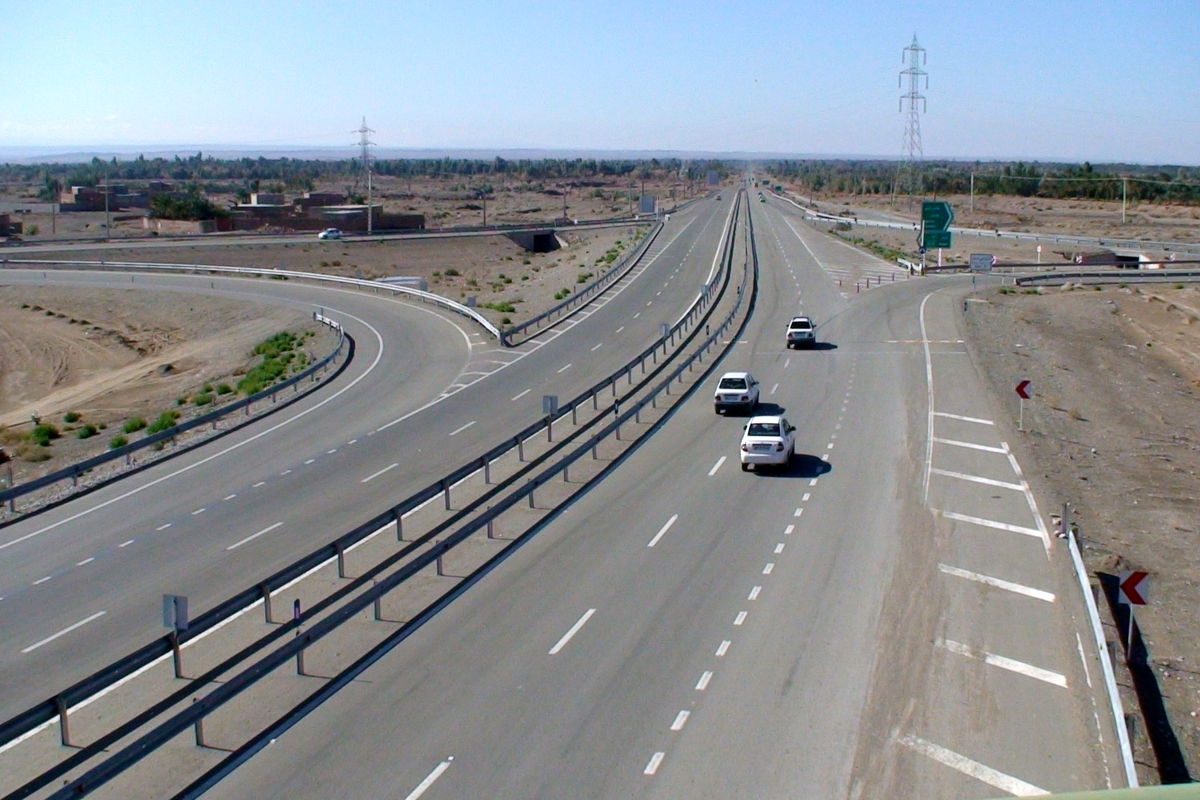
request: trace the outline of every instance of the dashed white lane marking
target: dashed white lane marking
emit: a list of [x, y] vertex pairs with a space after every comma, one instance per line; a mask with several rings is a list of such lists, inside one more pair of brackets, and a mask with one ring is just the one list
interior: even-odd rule
[[205, 507], [201, 507], [191, 512], [191, 515], [195, 516], [205, 512], [206, 508]]
[[802, 514], [804, 509], [801, 507], [797, 507], [794, 512], [792, 516], [799, 518]]
[[716, 657], [723, 657], [728, 651], [732, 643], [730, 640], [723, 640], [715, 652]]
[[653, 754], [643, 771], [645, 775], [654, 775], [657, 771], [662, 762], [665, 757], [665, 752], [659, 751]]
[[777, 543], [773, 553], [777, 555], [782, 553], [785, 547], [784, 543]]
[[951, 652], [960, 655], [982, 661], [987, 664], [1064, 688], [1067, 687], [1066, 677], [1062, 674], [1010, 658], [974, 648], [966, 644], [951, 640], [940, 640], [938, 645]]
[[748, 601], [752, 601], [756, 600], [761, 592], [763, 586], [757, 585], [752, 588], [747, 598]]
[[1076, 632], [1078, 650], [1081, 662], [1084, 670], [1086, 682], [1089, 688], [1092, 688], [1092, 682], [1090, 676], [1090, 670], [1088, 666], [1088, 659], [1083, 646], [1082, 639], [1079, 633]]
[[771, 395], [775, 394], [775, 393], [778, 388], [779, 384], [775, 383], [772, 387], [769, 393]]
[[702, 674], [695, 687], [695, 691], [705, 691], [714, 674], [712, 671], [705, 670]]
[[934, 412], [933, 416], [937, 416], [985, 425], [994, 425], [994, 421], [990, 420], [965, 416], [944, 412]]
[[95, 557], [90, 557], [76, 563], [76, 566], [83, 566], [95, 561]]
[[653, 548], [658, 542], [673, 525], [676, 521], [679, 515], [674, 513], [647, 544], [647, 547]]
[[311, 458], [304, 461], [305, 466], [306, 465], [310, 465], [315, 462], [315, 458]]
[[795, 525], [790, 524], [785, 527], [784, 531], [784, 535], [791, 535], [795, 528]]
[[574, 365], [572, 363], [568, 363], [562, 367], [557, 370], [557, 373], [560, 374], [570, 368]]
[[394, 463], [381, 469], [365, 478], [360, 480], [360, 483], [365, 483], [399, 466], [398, 463]]
[[1026, 797], [1049, 794], [1048, 791], [970, 759], [958, 753], [915, 736], [908, 735], [900, 738], [899, 742], [926, 756], [975, 779], [1018, 797]]
[[945, 518], [1000, 530], [1018, 533], [1042, 539], [1042, 533], [1037, 529], [996, 521], [950, 511], [940, 510], [939, 513]]
[[31, 583], [31, 585], [36, 586], [40, 585], [52, 579], [53, 576], [46, 576], [39, 579]]
[[124, 548], [134, 543], [135, 540], [131, 539], [130, 539], [118, 545], [118, 548]]
[[262, 486], [267, 482], [264, 481], [259, 481], [252, 485], [252, 488], [258, 488]]
[[802, 502], [807, 502], [809, 501], [811, 497], [811, 493], [809, 492], [805, 492], [802, 496]]
[[222, 498], [222, 501], [228, 501], [237, 497], [237, 493], [232, 493]]
[[633, 318], [637, 318], [640, 317], [641, 313], [640, 311], [633, 315]]
[[325, 454], [330, 455], [337, 453], [337, 448], [332, 448], [334, 449], [327, 450]]
[[157, 531], [162, 531], [166, 529], [171, 527], [173, 523], [167, 523], [162, 524], [155, 529]]
[[358, 439], [357, 438], [353, 439], [352, 439], [347, 442], [347, 445], [352, 445], [357, 443]]
[[590, 618], [595, 613], [596, 609], [592, 608], [584, 613], [581, 617], [560, 639], [551, 649], [547, 654], [554, 655], [561, 651], [565, 646]]
[[1026, 484], [1022, 483], [1020, 484], [947, 470], [937, 468], [933, 468], [930, 473], [934, 474], [995, 487], [1008, 489], [1016, 491], [1024, 491], [1028, 488]]
[[773, 571], [775, 565], [773, 562], [769, 562], [763, 567], [762, 574], [766, 575], [770, 575]]
[[257, 538], [282, 526], [284, 524], [280, 521], [269, 526], [252, 535], [245, 538], [227, 547], [226, 550], [229, 551], [237, 548]]
[[1055, 602], [1057, 596], [1053, 593], [1016, 583], [941, 563], [937, 566], [941, 572], [1005, 590], [1047, 602]]
[[744, 622], [748, 615], [748, 612], [744, 611], [740, 611], [736, 616], [733, 625], [740, 626], [744, 624]]
[[625, 328], [625, 326], [620, 326], [622, 327], [617, 328], [615, 332], [616, 333], [621, 333]]
[[100, 611], [80, 621], [71, 625], [43, 640], [24, 648], [20, 651], [23, 655], [35, 650], [105, 615], [107, 611]]
[[288, 469], [283, 471], [280, 473], [280, 476], [284, 476], [288, 475], [292, 473], [292, 469]]
[[415, 789], [406, 796], [405, 800], [417, 800], [432, 786], [451, 764], [453, 760], [453, 756], [449, 757], [440, 763]]
[[528, 388], [515, 396], [510, 399], [513, 401], [515, 401], [526, 395], [530, 393], [531, 389], [532, 388]]
[[812, 478], [809, 483], [809, 486], [812, 487], [816, 486], [818, 482], [818, 478]]
[[477, 423], [473, 420], [456, 429], [448, 435], [453, 436], [466, 430]]
[[786, 358], [785, 361], [784, 365], [783, 365], [785, 369], [790, 365], [790, 358]]
[[681, 710], [677, 715], [670, 727], [670, 731], [681, 731], [690, 716], [690, 711], [686, 710]]
[[714, 476], [719, 469], [725, 462], [727, 457], [722, 455], [708, 473], [708, 476]]
[[599, 349], [603, 346], [602, 342], [593, 346], [593, 347], [589, 349], [593, 352]]
[[1007, 447], [999, 447], [979, 444], [957, 440], [946, 439], [938, 437], [934, 437], [932, 441], [936, 443], [988, 452], [1004, 454], [1008, 452]]

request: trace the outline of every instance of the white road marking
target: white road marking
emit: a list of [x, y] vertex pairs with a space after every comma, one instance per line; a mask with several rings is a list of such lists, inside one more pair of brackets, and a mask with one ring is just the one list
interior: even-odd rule
[[811, 497], [811, 492], [807, 492], [803, 494], [802, 498], [802, 502], [807, 502], [809, 501]]
[[749, 601], [753, 601], [757, 599], [762, 589], [762, 586], [757, 585], [752, 588], [747, 598]]
[[783, 365], [785, 369], [790, 365], [790, 358], [787, 358], [785, 361], [784, 365]]
[[365, 483], [381, 475], [398, 466], [398, 463], [394, 463], [382, 469], [381, 469], [365, 478], [360, 480], [360, 483]]
[[280, 473], [280, 476], [284, 476], [288, 475], [292, 473], [292, 469], [288, 469], [283, 471]]
[[1008, 531], [1041, 538], [1043, 533], [1036, 529], [977, 517], [944, 510], [940, 510], [939, 513], [945, 518], [1000, 530]]
[[310, 465], [315, 462], [315, 458], [311, 458], [304, 461], [305, 466], [306, 465]]
[[1078, 650], [1081, 662], [1085, 673], [1085, 677], [1088, 687], [1092, 689], [1092, 682], [1090, 676], [1090, 670], [1088, 666], [1088, 660], [1085, 652], [1080, 634], [1076, 632]]
[[955, 567], [940, 562], [938, 567], [941, 572], [1030, 597], [1048, 602], [1056, 602], [1056, 594], [1020, 584]]
[[159, 526], [154, 530], [158, 531], [162, 531], [166, 529], [171, 527], [173, 523], [168, 522]]
[[653, 754], [643, 771], [645, 775], [654, 775], [657, 771], [662, 762], [665, 757], [665, 752], [659, 751]]
[[572, 363], [568, 363], [562, 367], [557, 370], [557, 373], [560, 374], [570, 368], [574, 365]]
[[828, 451], [833, 449], [834, 447], [834, 442], [830, 441], [827, 445], [826, 450]]
[[770, 575], [773, 571], [775, 565], [773, 562], [769, 562], [763, 567], [762, 574], [766, 575]]
[[785, 527], [784, 531], [784, 535], [791, 535], [795, 529], [795, 525], [790, 524]]
[[809, 483], [809, 486], [812, 487], [816, 486], [818, 482], [818, 478], [812, 478]]
[[769, 393], [769, 394], [773, 395], [776, 391], [778, 388], [779, 384], [775, 383], [772, 387]]
[[511, 398], [512, 401], [515, 401], [526, 395], [530, 393], [531, 389], [527, 389], [521, 392], [517, 395]]
[[681, 731], [690, 715], [690, 711], [686, 710], [681, 710], [677, 715], [670, 727], [670, 730], [675, 731]]
[[337, 448], [334, 448], [327, 451], [326, 454], [329, 455], [335, 454], [337, 452]]
[[69, 626], [47, 638], [25, 648], [20, 651], [22, 654], [26, 654], [43, 646], [105, 615], [107, 611], [100, 611], [80, 621]]
[[252, 488], [258, 488], [262, 486], [267, 482], [264, 481], [260, 481], [252, 485]]
[[967, 657], [982, 661], [987, 664], [1064, 688], [1068, 688], [1066, 678], [1061, 674], [1020, 661], [981, 650], [976, 649], [966, 644], [951, 640], [940, 640], [938, 645], [951, 652]]
[[773, 553], [777, 555], [782, 553], [785, 547], [784, 543], [777, 543]]
[[678, 518], [678, 514], [673, 514], [649, 542], [646, 547], [653, 548], [668, 530], [671, 528]]
[[934, 437], [933, 441], [937, 443], [977, 450], [1004, 454], [1008, 452], [1007, 446], [999, 447], [979, 444], [957, 440], [953, 440]]
[[230, 551], [247, 543], [261, 536], [282, 526], [284, 524], [280, 521], [273, 524], [248, 537], [237, 542], [227, 547], [226, 550]]
[[603, 346], [602, 342], [593, 346], [593, 347], [589, 349], [593, 352], [599, 349]]
[[451, 436], [457, 435], [457, 434], [462, 432], [474, 425], [477, 421], [473, 420], [456, 429], [449, 434]]
[[741, 626], [744, 622], [748, 615], [748, 612], [744, 611], [740, 611], [735, 618], [733, 624], [736, 626]]
[[620, 326], [622, 327], [617, 328], [615, 332], [616, 333], [621, 333], [625, 328], [625, 326]]
[[640, 311], [633, 315], [633, 318], [637, 318], [640, 317], [641, 313]]
[[446, 770], [451, 764], [453, 760], [453, 756], [449, 756], [445, 761], [440, 762], [438, 766], [411, 792], [406, 796], [405, 800], [418, 800]]
[[232, 493], [221, 499], [224, 501], [228, 501], [237, 497], [237, 493]]
[[935, 412], [933, 416], [938, 416], [953, 419], [992, 426], [994, 422], [990, 420], [959, 415], [945, 412]]
[[794, 512], [792, 516], [799, 518], [802, 514], [804, 509], [801, 507], [797, 507]]
[[191, 515], [195, 516], [205, 512], [206, 508], [205, 507], [201, 507], [191, 512]]
[[352, 445], [357, 443], [358, 439], [357, 438], [353, 439], [352, 439], [347, 442], [347, 445]]
[[1024, 491], [1028, 488], [1026, 484], [1019, 484], [978, 476], [936, 468], [930, 470], [933, 474], [986, 485], [1018, 491]]
[[76, 566], [83, 566], [92, 562], [95, 561], [95, 557], [90, 557], [76, 563]]
[[726, 460], [726, 456], [721, 456], [717, 461], [708, 473], [708, 476], [714, 476], [717, 471], [723, 464]]
[[695, 687], [695, 691], [705, 691], [714, 674], [714, 672], [705, 670], [702, 674], [698, 682]]
[[117, 546], [120, 548], [124, 548], [134, 543], [135, 540], [131, 539], [130, 539]]
[[51, 580], [53, 576], [46, 576], [33, 582], [31, 585], [36, 586]]
[[962, 773], [1015, 796], [1024, 797], [1049, 794], [1046, 790], [1006, 774], [968, 758], [958, 753], [915, 736], [900, 737], [899, 742], [926, 756]]
[[560, 639], [551, 649], [547, 654], [554, 655], [561, 651], [564, 647], [591, 617], [597, 609], [591, 608], [584, 613], [581, 617]]

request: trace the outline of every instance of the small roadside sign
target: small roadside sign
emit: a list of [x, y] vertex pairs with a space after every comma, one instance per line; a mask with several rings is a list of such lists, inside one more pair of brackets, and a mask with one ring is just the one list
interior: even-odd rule
[[188, 597], [168, 594], [163, 596], [163, 622], [164, 626], [178, 632], [186, 631], [188, 627]]
[[557, 413], [559, 400], [557, 395], [544, 395], [542, 406], [544, 414], [552, 415]]
[[969, 262], [970, 272], [990, 272], [994, 262], [994, 258], [992, 254], [982, 253], [971, 253]]
[[1030, 399], [1031, 381], [1027, 379], [1022, 380], [1016, 385], [1015, 390], [1021, 399]]
[[1124, 571], [1119, 574], [1119, 603], [1133, 605], [1146, 605], [1148, 595], [1148, 573], [1144, 571]]

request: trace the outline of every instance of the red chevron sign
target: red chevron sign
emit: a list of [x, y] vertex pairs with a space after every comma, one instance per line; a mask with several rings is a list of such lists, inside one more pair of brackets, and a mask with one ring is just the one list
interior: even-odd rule
[[1119, 602], [1134, 605], [1145, 605], [1147, 601], [1148, 581], [1147, 583], [1148, 573], [1144, 571], [1124, 571], [1119, 574]]
[[1021, 399], [1029, 399], [1030, 397], [1028, 392], [1031, 384], [1030, 380], [1026, 379], [1021, 381], [1016, 385], [1015, 390]]

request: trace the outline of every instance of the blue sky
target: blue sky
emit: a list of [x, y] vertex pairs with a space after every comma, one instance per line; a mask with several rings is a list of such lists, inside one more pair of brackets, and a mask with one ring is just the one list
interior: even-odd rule
[[0, 146], [43, 148], [104, 145], [345, 146], [350, 154], [363, 116], [381, 147], [632, 149], [902, 155], [905, 115], [899, 111], [901, 54], [914, 35], [927, 50], [928, 104], [920, 124], [926, 157], [1200, 164], [1200, 1], [1094, 2], [1003, 0], [906, 3], [860, 0], [841, 2], [681, 2], [677, 0], [582, 2], [309, 2], [305, 1], [19, 2], [8, 0], [0, 46], [5, 101], [0, 106]]

